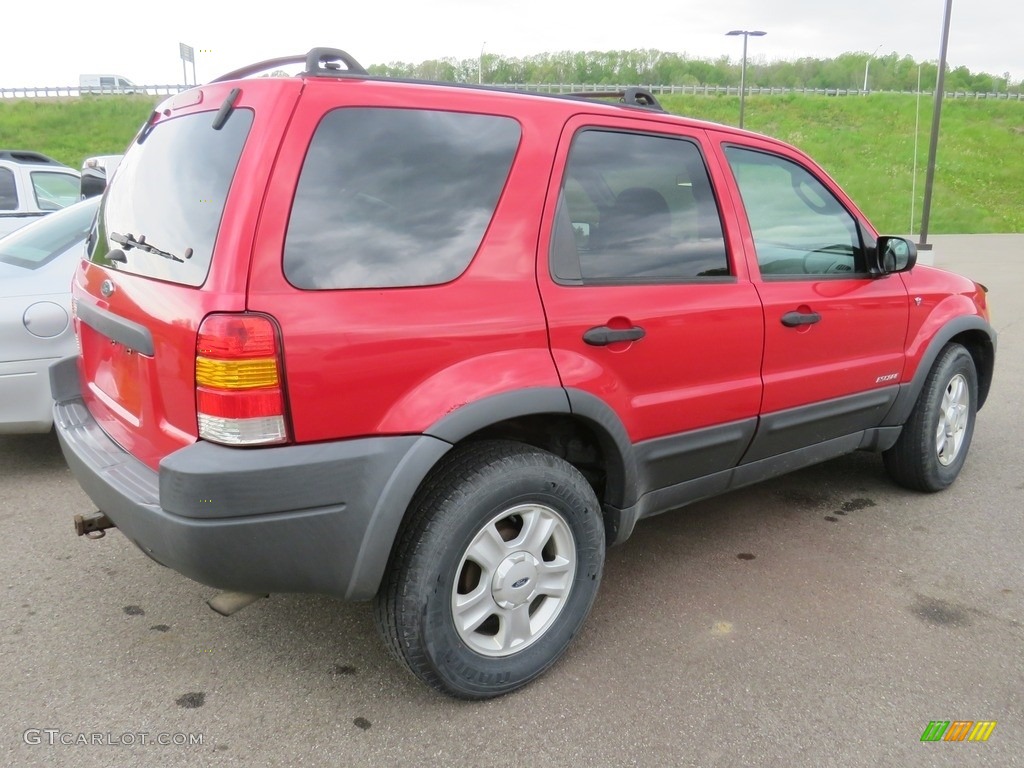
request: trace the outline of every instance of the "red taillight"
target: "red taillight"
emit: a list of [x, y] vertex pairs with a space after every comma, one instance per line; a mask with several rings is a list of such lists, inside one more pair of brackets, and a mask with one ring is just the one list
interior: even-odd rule
[[277, 354], [277, 335], [275, 326], [268, 317], [260, 315], [240, 315], [221, 314], [208, 316], [202, 323], [198, 333], [197, 344], [197, 355], [228, 360], [261, 357], [270, 357]]
[[222, 391], [204, 387], [197, 387], [197, 402], [200, 413], [226, 419], [243, 419], [272, 417], [283, 413], [283, 398], [280, 388]]
[[195, 377], [199, 436], [203, 439], [231, 445], [254, 445], [286, 442], [288, 438], [281, 374], [282, 366], [276, 326], [270, 318], [262, 315], [241, 315], [220, 314], [207, 317], [200, 326], [197, 339]]

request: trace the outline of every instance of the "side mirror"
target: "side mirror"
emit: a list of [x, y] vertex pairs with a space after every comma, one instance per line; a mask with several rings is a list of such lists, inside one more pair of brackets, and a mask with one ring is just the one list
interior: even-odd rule
[[93, 168], [88, 168], [81, 174], [80, 183], [80, 190], [82, 199], [102, 194], [107, 184], [106, 174], [101, 170]]
[[878, 274], [884, 275], [911, 270], [916, 263], [917, 257], [917, 249], [915, 244], [906, 238], [894, 236], [882, 236], [878, 238], [875, 252], [877, 256], [877, 270], [873, 270]]

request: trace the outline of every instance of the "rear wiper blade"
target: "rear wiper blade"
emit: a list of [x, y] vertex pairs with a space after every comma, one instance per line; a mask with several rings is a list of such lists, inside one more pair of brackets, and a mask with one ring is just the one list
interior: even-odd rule
[[145, 235], [139, 235], [137, 239], [131, 232], [124, 235], [114, 232], [110, 233], [110, 239], [122, 246], [123, 250], [126, 251], [136, 248], [143, 251], [157, 255], [176, 262], [183, 263], [185, 259], [191, 258], [193, 252], [191, 248], [186, 248], [183, 259], [169, 252], [160, 249], [146, 242]]

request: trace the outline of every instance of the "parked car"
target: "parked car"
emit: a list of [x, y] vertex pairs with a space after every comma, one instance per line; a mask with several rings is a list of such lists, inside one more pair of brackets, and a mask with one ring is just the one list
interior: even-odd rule
[[800, 150], [766, 136], [666, 114], [648, 91], [628, 88], [615, 103], [478, 87], [372, 78], [344, 51], [313, 49], [302, 76], [241, 79], [282, 63], [263, 62], [166, 100], [139, 133], [102, 200], [96, 235], [72, 285], [82, 351], [51, 368], [57, 431], [71, 469], [101, 513], [78, 517], [78, 531], [97, 535], [114, 525], [150, 557], [204, 584], [241, 593], [224, 612], [269, 592], [318, 592], [374, 603], [378, 627], [394, 656], [427, 684], [457, 697], [482, 698], [515, 690], [551, 667], [580, 630], [598, 591], [606, 547], [625, 542], [641, 518], [857, 450], [878, 451], [895, 482], [930, 493], [950, 486], [962, 469], [993, 375], [996, 342], [983, 285], [918, 263], [912, 241], [881, 235], [834, 181]]
[[144, 91], [127, 78], [116, 74], [80, 74], [79, 94], [89, 93], [94, 94], [128, 94], [143, 93]]
[[80, 173], [41, 153], [21, 150], [0, 150], [0, 236], [11, 232], [41, 216], [69, 205], [80, 199]]
[[83, 198], [102, 194], [123, 156], [122, 154], [90, 156], [82, 164], [80, 191]]
[[52, 427], [53, 402], [50, 394], [48, 367], [56, 360], [77, 353], [72, 323], [70, 299], [71, 278], [84, 253], [84, 244], [98, 207], [98, 198], [78, 203], [38, 220], [0, 239], [0, 406], [0, 434], [48, 432]]

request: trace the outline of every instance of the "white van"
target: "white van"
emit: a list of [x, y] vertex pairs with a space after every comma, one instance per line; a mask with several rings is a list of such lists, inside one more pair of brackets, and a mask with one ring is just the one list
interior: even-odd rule
[[120, 75], [112, 74], [81, 74], [80, 79], [79, 93], [117, 93], [121, 94], [142, 93], [144, 92], [130, 80]]

